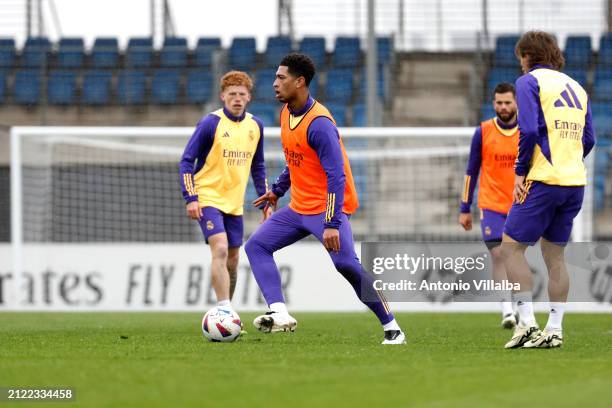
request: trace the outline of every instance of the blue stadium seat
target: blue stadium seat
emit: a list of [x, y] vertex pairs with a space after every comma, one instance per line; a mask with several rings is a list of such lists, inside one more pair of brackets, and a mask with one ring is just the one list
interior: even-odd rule
[[195, 60], [195, 65], [199, 67], [211, 67], [213, 63], [213, 53], [221, 48], [221, 39], [218, 37], [202, 37], [198, 39], [196, 48], [194, 52]]
[[595, 75], [593, 90], [593, 99], [597, 101], [612, 101], [612, 67], [604, 68], [606, 67], [601, 67], [596, 70]]
[[257, 71], [254, 78], [255, 82], [254, 97], [259, 101], [268, 102], [272, 102], [276, 100], [274, 91], [272, 85], [275, 79], [276, 71], [275, 69], [264, 69]]
[[208, 102], [212, 96], [213, 88], [213, 81], [212, 74], [207, 71], [193, 71], [188, 73], [186, 87], [186, 98], [188, 103], [193, 104], [202, 104]]
[[10, 38], [0, 38], [0, 68], [12, 68], [15, 66], [16, 52], [15, 47], [15, 43], [14, 39]]
[[13, 86], [13, 96], [14, 100], [17, 104], [28, 105], [36, 105], [40, 102], [41, 90], [41, 74], [39, 70], [27, 70], [23, 71], [19, 71], [15, 74], [15, 78]]
[[94, 68], [116, 68], [118, 65], [118, 58], [119, 54], [118, 47], [118, 42], [116, 38], [96, 38], [92, 51], [92, 64]]
[[300, 43], [299, 52], [308, 55], [313, 61], [317, 69], [321, 69], [325, 64], [326, 51], [325, 48], [325, 37], [304, 37]]
[[612, 116], [604, 114], [597, 114], [593, 113], [593, 123], [597, 137], [600, 138], [604, 137], [608, 139], [612, 137]]
[[4, 73], [0, 72], [0, 104], [3, 104], [5, 100], [6, 88], [6, 76]]
[[288, 54], [292, 51], [292, 46], [290, 37], [284, 36], [274, 36], [268, 38], [265, 54], [265, 62], [266, 66], [273, 67], [277, 67], [280, 63], [283, 57]]
[[352, 126], [357, 127], [363, 127], [367, 126], [367, 112], [365, 103], [358, 103], [353, 106], [352, 115]]
[[563, 72], [572, 78], [585, 88], [587, 87], [587, 73], [586, 69], [582, 68], [569, 68], [564, 69]]
[[334, 67], [355, 67], [361, 64], [361, 56], [360, 41], [358, 37], [337, 36], [332, 58]]
[[519, 39], [519, 35], [501, 35], [496, 38], [496, 43], [493, 60], [493, 65], [499, 67], [518, 67], [519, 63], [515, 56], [514, 50], [515, 46]]
[[581, 68], [584, 70], [588, 69], [591, 61], [592, 53], [591, 37], [587, 35], [577, 35], [575, 36], [568, 36], [566, 41], [564, 53], [566, 65], [569, 68]]
[[276, 126], [278, 121], [279, 114], [277, 105], [273, 104], [259, 103], [255, 102], [248, 105], [247, 111], [260, 119], [266, 127], [271, 126]]
[[235, 37], [233, 40], [229, 50], [229, 68], [241, 70], [254, 70], [256, 53], [256, 41], [254, 37]]
[[78, 69], [83, 67], [84, 55], [84, 43], [82, 38], [61, 38], [59, 42], [58, 61], [59, 68], [74, 68]]
[[141, 38], [132, 38], [128, 41], [127, 54], [126, 52], [127, 66], [133, 68], [149, 68], [152, 64], [152, 55], [153, 49], [151, 37], [143, 37]]
[[518, 68], [503, 68], [497, 67], [491, 69], [488, 74], [486, 100], [488, 101], [492, 100], [493, 95], [493, 91], [497, 84], [504, 82], [514, 84], [516, 80], [521, 74]]
[[140, 71], [123, 71], [118, 74], [117, 97], [120, 104], [136, 104], [138, 105], [146, 103], [146, 77], [144, 72]]
[[172, 70], [159, 70], [154, 73], [152, 81], [152, 102], [158, 104], [176, 104], [179, 102], [180, 84], [180, 75], [178, 71]]
[[608, 67], [612, 66], [612, 33], [606, 33], [608, 34], [603, 34], [600, 40], [599, 54], [598, 59], [598, 66], [604, 66]]
[[592, 115], [608, 115], [612, 116], [612, 103], [608, 102], [593, 102], [592, 104], [591, 102], [591, 107]]
[[377, 37], [377, 44], [378, 64], [386, 64], [390, 63], [392, 58], [393, 52], [393, 43], [391, 37]]
[[37, 68], [46, 64], [48, 56], [51, 50], [51, 44], [48, 38], [44, 37], [29, 37], [26, 42], [22, 52], [22, 66], [32, 68]]
[[351, 101], [353, 97], [353, 90], [354, 74], [351, 69], [333, 69], [328, 72], [327, 77], [325, 91], [326, 97], [326, 101], [332, 102], [345, 103], [345, 104]]
[[329, 103], [324, 104], [330, 112], [336, 122], [337, 127], [345, 127], [347, 124], [347, 108], [346, 104], [329, 102]]
[[105, 105], [110, 103], [111, 97], [111, 86], [112, 76], [111, 72], [105, 71], [90, 71], [84, 74], [83, 85], [83, 102], [88, 105]]
[[480, 120], [481, 122], [487, 120], [496, 116], [495, 110], [494, 109], [491, 103], [485, 103], [481, 105]]
[[310, 96], [316, 99], [318, 94], [319, 94], [319, 76], [315, 74], [309, 86], [309, 90]]
[[47, 96], [49, 104], [58, 105], [68, 105], [76, 103], [76, 82], [77, 76], [74, 72], [68, 71], [52, 71], [49, 76], [47, 88]]
[[180, 37], [166, 37], [161, 51], [160, 60], [160, 64], [162, 67], [175, 68], [186, 67], [187, 63], [187, 53], [188, 51], [186, 38]]

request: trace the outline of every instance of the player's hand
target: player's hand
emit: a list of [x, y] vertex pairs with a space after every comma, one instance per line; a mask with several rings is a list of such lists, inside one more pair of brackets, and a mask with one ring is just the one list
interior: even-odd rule
[[186, 212], [188, 217], [194, 220], [200, 220], [202, 216], [202, 210], [199, 205], [199, 201], [194, 201], [189, 203], [188, 203], [186, 207]]
[[266, 204], [266, 206], [262, 209], [263, 217], [262, 223], [264, 222], [272, 215], [273, 211], [272, 207], [270, 205]]
[[461, 213], [459, 217], [459, 222], [464, 229], [466, 231], [470, 231], [472, 228], [472, 217], [471, 213]]
[[513, 194], [513, 199], [515, 203], [520, 203], [525, 198], [527, 194], [527, 190], [525, 186], [525, 176], [523, 176], [515, 175], [514, 187]]
[[323, 244], [328, 251], [333, 251], [337, 253], [340, 249], [340, 243], [339, 230], [331, 228], [325, 228], [323, 235]]
[[252, 203], [255, 207], [258, 207], [265, 203], [267, 203], [267, 207], [269, 207], [273, 210], [275, 211], [277, 206], [278, 197], [271, 191], [268, 191], [263, 195], [254, 200]]

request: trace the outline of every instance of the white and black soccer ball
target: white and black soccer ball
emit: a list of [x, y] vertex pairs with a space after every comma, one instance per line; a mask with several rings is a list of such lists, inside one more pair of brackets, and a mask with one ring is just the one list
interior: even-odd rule
[[205, 314], [202, 320], [202, 331], [205, 338], [213, 342], [231, 342], [237, 339], [241, 332], [241, 323], [240, 318], [237, 313], [230, 309], [218, 307], [214, 307]]

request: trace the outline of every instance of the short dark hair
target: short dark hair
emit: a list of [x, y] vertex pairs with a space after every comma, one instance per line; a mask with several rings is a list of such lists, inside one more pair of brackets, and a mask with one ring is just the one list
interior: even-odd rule
[[515, 96], [516, 96], [515, 89], [514, 85], [510, 83], [504, 82], [496, 85], [493, 92], [493, 97], [495, 97], [495, 94], [501, 94], [510, 92]]
[[541, 31], [529, 31], [522, 35], [515, 47], [515, 55], [518, 57], [527, 57], [530, 68], [536, 65], [548, 65], [557, 70], [561, 70], [565, 64], [565, 60], [563, 54], [558, 45], [555, 37], [551, 34]]
[[313, 62], [310, 57], [304, 54], [296, 53], [292, 53], [285, 56], [279, 65], [288, 67], [288, 72], [293, 76], [297, 77], [302, 76], [305, 80], [306, 86], [309, 86], [310, 83], [315, 74], [315, 67]]

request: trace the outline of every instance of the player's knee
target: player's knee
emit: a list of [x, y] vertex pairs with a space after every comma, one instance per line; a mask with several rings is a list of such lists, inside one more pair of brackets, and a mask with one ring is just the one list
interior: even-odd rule
[[359, 276], [362, 271], [361, 265], [352, 260], [339, 259], [334, 261], [335, 268], [346, 278], [349, 279], [355, 276]]
[[211, 251], [213, 259], [227, 262], [228, 256], [228, 246], [225, 244], [218, 244], [211, 248]]
[[245, 251], [248, 255], [256, 252], [262, 248], [261, 242], [258, 238], [257, 235], [252, 235], [248, 240], [245, 245]]

